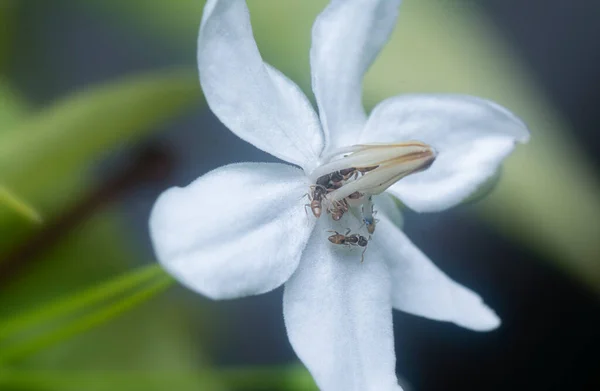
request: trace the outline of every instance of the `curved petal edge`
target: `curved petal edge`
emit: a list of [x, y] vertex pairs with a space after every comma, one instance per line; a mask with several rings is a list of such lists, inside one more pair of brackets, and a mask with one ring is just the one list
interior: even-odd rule
[[394, 226], [386, 217], [382, 216], [378, 225], [379, 232], [374, 238], [375, 243], [381, 245], [381, 251], [388, 263], [392, 277], [392, 300], [394, 308], [416, 315], [435, 320], [451, 322], [462, 327], [477, 331], [490, 331], [500, 326], [500, 320], [493, 310], [486, 306], [481, 297], [469, 289], [455, 282], [435, 266], [431, 260], [417, 248], [403, 232]]
[[333, 0], [317, 18], [312, 28], [312, 43], [310, 55], [313, 88], [319, 109], [319, 113], [327, 140], [328, 148], [337, 148], [346, 145], [348, 140], [356, 140], [366, 121], [366, 117], [362, 102], [362, 83], [364, 75], [388, 40], [396, 23], [401, 0]]
[[370, 117], [361, 137], [361, 142], [400, 142], [414, 140], [426, 143], [437, 151], [437, 157], [433, 164], [425, 171], [407, 176], [388, 189], [411, 209], [421, 212], [441, 211], [460, 203], [476, 191], [490, 178], [495, 174], [503, 160], [513, 151], [517, 142], [526, 143], [529, 138], [529, 131], [523, 122], [507, 110], [493, 102], [471, 96], [446, 94], [430, 95], [416, 95], [396, 96], [384, 101], [375, 108]]
[[164, 192], [157, 201], [150, 215], [150, 232], [157, 258], [168, 272], [189, 288], [213, 299], [225, 299], [263, 293], [276, 288], [285, 282], [296, 269], [305, 246], [314, 226], [314, 221], [308, 217], [304, 209], [304, 195], [308, 185], [302, 171], [294, 167], [280, 164], [242, 163], [222, 167], [208, 173], [184, 188], [172, 188]]
[[215, 115], [234, 133], [239, 137], [270, 154], [308, 170], [312, 169], [324, 145], [324, 139], [319, 120], [309, 101], [297, 85], [263, 61], [253, 36], [248, 10], [244, 0], [211, 0], [206, 3], [198, 39], [198, 65], [201, 85], [208, 104]]

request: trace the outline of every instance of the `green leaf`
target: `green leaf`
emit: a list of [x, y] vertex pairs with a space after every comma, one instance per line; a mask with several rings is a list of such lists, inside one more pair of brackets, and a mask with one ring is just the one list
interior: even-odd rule
[[31, 206], [21, 199], [16, 195], [11, 192], [4, 186], [0, 185], [0, 206], [3, 205], [8, 208], [14, 211], [18, 214], [31, 221], [37, 223], [41, 223], [42, 219], [40, 213]]
[[96, 161], [108, 151], [137, 141], [156, 129], [157, 124], [180, 113], [184, 109], [197, 105], [201, 95], [195, 72], [177, 72], [149, 74], [127, 78], [77, 92], [23, 121], [5, 137], [0, 145], [0, 172], [4, 180], [16, 190], [43, 191], [59, 178], [78, 171]]
[[0, 144], [4, 143], [3, 138], [5, 133], [17, 123], [24, 115], [26, 111], [26, 106], [23, 100], [9, 85], [7, 81], [5, 81], [0, 75]]
[[215, 374], [229, 389], [236, 390], [277, 390], [304, 391], [317, 390], [315, 383], [307, 370], [301, 366], [298, 365], [294, 366], [279, 366], [258, 368], [254, 367], [242, 368], [220, 369], [215, 369]]
[[[62, 99], [49, 107], [20, 121], [0, 138], [0, 182], [35, 206], [46, 219], [51, 219], [85, 194], [85, 185], [89, 183], [83, 179], [91, 166], [112, 151], [137, 141], [156, 130], [159, 124], [179, 114], [186, 108], [198, 107], [201, 95], [195, 71], [168, 71], [128, 77], [121, 80], [85, 89]], [[18, 242], [32, 229], [16, 219], [12, 212], [0, 206], [0, 253], [7, 250], [8, 244]]]
[[180, 391], [194, 390], [207, 390], [214, 391], [227, 389], [231, 391], [240, 390], [261, 390], [306, 391], [317, 390], [313, 380], [307, 370], [300, 366], [275, 367], [237, 368], [188, 371], [129, 371], [28, 371], [7, 369], [0, 373], [0, 387], [24, 389], [35, 391], [39, 390], [56, 391], [77, 391], [83, 389], [87, 391], [123, 390], [132, 391], [139, 390], [143, 391], [173, 389]]
[[34, 309], [24, 313], [16, 315], [6, 320], [0, 320], [0, 342], [5, 339], [9, 338], [12, 334], [26, 331], [31, 328], [39, 327], [45, 323], [55, 322], [60, 318], [64, 317], [120, 295], [164, 274], [163, 269], [157, 264], [152, 264], [127, 273], [102, 284], [90, 288], [75, 295], [71, 295], [53, 302], [45, 304], [43, 307]]
[[[91, 311], [87, 314], [77, 316], [58, 327], [46, 330], [40, 335], [18, 343], [0, 350], [0, 363], [19, 359], [35, 353], [48, 347], [56, 344], [104, 323], [146, 301], [167, 288], [174, 281], [169, 276], [162, 274], [151, 282], [142, 287], [138, 287], [120, 299]], [[94, 304], [101, 297], [101, 293], [106, 292], [112, 294], [119, 290], [114, 288], [132, 288], [132, 283], [139, 283], [140, 279], [146, 278], [148, 274], [155, 274], [156, 270], [151, 268], [131, 275], [97, 288], [97, 292], [89, 291], [84, 294], [85, 298], [84, 302], [90, 305]], [[76, 295], [70, 300], [75, 303], [64, 302], [52, 303], [48, 307], [39, 311], [44, 314], [40, 317], [46, 319], [55, 312], [57, 317], [64, 315], [65, 311], [79, 309], [83, 304]], [[14, 331], [14, 325], [20, 322], [16, 321], [9, 328]], [[29, 315], [28, 321], [36, 317]]]
[[[218, 317], [209, 302], [196, 296], [192, 307], [186, 300], [173, 300], [172, 294], [158, 296], [149, 303], [140, 305], [107, 323], [74, 336], [15, 363], [19, 368], [42, 368], [50, 370], [190, 370], [206, 365], [207, 357], [205, 349], [215, 338]], [[90, 287], [98, 287], [132, 269], [132, 265], [141, 262], [139, 250], [131, 251], [131, 227], [124, 224], [113, 209], [94, 216], [38, 257], [31, 266], [7, 284], [0, 284], [0, 319], [10, 319], [16, 315], [30, 313], [35, 318], [33, 308], [41, 309], [44, 303], [58, 303], [60, 298], [75, 299], [74, 292], [85, 296]], [[29, 341], [33, 338], [55, 330], [77, 317], [84, 316], [101, 305], [113, 303], [124, 295], [110, 295], [111, 288], [103, 292], [113, 297], [77, 311], [68, 312], [54, 320], [41, 321], [40, 327], [35, 327], [32, 321], [21, 321], [33, 326], [22, 326], [23, 333], [13, 334], [10, 342]], [[211, 322], [189, 323], [190, 315], [202, 319], [211, 318]], [[149, 275], [155, 267], [160, 278], [159, 266], [151, 265], [148, 270]]]
[[127, 391], [162, 391], [166, 390], [189, 391], [212, 391], [227, 390], [213, 378], [212, 373], [205, 371], [186, 372], [174, 371], [155, 371], [149, 372], [131, 371], [40, 371], [3, 369], [0, 373], [0, 389], [39, 391], [116, 391], [120, 390]]

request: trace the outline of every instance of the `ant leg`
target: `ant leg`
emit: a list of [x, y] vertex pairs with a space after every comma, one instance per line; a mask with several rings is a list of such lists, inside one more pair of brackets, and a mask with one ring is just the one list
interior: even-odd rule
[[309, 215], [307, 211], [307, 207], [310, 207], [310, 204], [305, 204], [304, 207], [304, 208], [307, 218]]
[[345, 236], [349, 236], [348, 235], [351, 231], [351, 230], [349, 227], [345, 233]]
[[366, 245], [361, 255], [361, 263], [365, 262], [364, 261], [364, 255], [366, 251], [367, 247]]
[[365, 218], [362, 219], [362, 223], [359, 227], [358, 230], [359, 232], [361, 228], [365, 226], [367, 222]]

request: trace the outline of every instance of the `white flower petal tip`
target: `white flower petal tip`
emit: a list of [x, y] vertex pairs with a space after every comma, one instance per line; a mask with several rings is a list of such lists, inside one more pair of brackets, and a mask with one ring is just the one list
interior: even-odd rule
[[302, 252], [314, 226], [314, 221], [308, 220], [302, 199], [307, 187], [307, 181], [301, 170], [287, 165], [246, 163], [221, 167], [201, 177], [185, 188], [173, 188], [166, 191], [157, 200], [150, 217], [150, 231], [157, 257], [166, 270], [186, 286], [213, 299], [222, 299], [239, 297], [267, 292], [283, 284], [296, 269]]
[[448, 286], [445, 288], [449, 297], [446, 303], [447, 307], [447, 311], [439, 312], [439, 317], [437, 320], [444, 321], [448, 321], [462, 327], [475, 331], [484, 332], [491, 331], [497, 328], [501, 325], [501, 320], [493, 310], [487, 306], [479, 295], [469, 289], [462, 286], [452, 281], [446, 277]]
[[500, 320], [494, 312], [484, 304], [480, 296], [452, 280], [434, 265], [432, 261], [411, 242], [409, 238], [383, 214], [378, 224], [378, 230], [386, 233], [373, 236], [374, 244], [378, 245], [380, 252], [387, 262], [392, 276], [392, 303], [394, 308], [416, 315], [439, 321], [447, 321], [463, 327], [477, 331], [488, 331], [500, 326]]
[[362, 103], [362, 85], [363, 77], [389, 38], [395, 26], [401, 0], [335, 0], [330, 2], [323, 12], [317, 17], [312, 30], [312, 44], [310, 54], [310, 59], [312, 74], [312, 85], [329, 148], [338, 148], [347, 144], [347, 139], [356, 140], [366, 121], [366, 117]]
[[408, 176], [391, 186], [389, 190], [411, 209], [420, 212], [430, 212], [443, 210], [458, 204], [479, 189], [482, 184], [495, 174], [503, 160], [513, 151], [517, 142], [528, 142], [530, 132], [521, 120], [504, 108], [490, 101], [470, 96], [449, 95], [408, 95], [391, 98], [379, 104], [372, 113], [361, 138], [361, 142], [392, 142], [396, 140], [418, 140], [429, 145], [436, 150], [437, 154], [435, 161], [427, 170]]
[[249, 14], [245, 1], [222, 1], [216, 0], [206, 3], [198, 39], [198, 65], [201, 85], [208, 104], [214, 114], [236, 135], [257, 147], [279, 158], [307, 169], [312, 169], [324, 145], [324, 138], [318, 118], [311, 104], [298, 86], [277, 70], [264, 63], [256, 45], [251, 28]]
[[495, 312], [488, 307], [482, 302], [480, 305], [481, 307], [476, 321], [473, 320], [469, 322], [466, 322], [459, 320], [452, 322], [457, 325], [474, 331], [484, 332], [488, 332], [496, 329], [501, 326], [501, 321]]

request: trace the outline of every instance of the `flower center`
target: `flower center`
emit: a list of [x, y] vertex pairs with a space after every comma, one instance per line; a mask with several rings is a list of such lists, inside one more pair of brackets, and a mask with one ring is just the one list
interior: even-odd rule
[[362, 220], [369, 234], [373, 234], [375, 229], [375, 222], [372, 200], [371, 196], [381, 193], [397, 181], [406, 176], [426, 169], [432, 164], [436, 157], [436, 152], [430, 145], [417, 141], [410, 141], [405, 143], [389, 144], [363, 144], [342, 148], [324, 157], [325, 162], [310, 173], [309, 177], [314, 184], [309, 195], [311, 201], [310, 206], [316, 218], [320, 217], [323, 206], [334, 221], [338, 221], [352, 207], [361, 207]]

